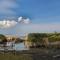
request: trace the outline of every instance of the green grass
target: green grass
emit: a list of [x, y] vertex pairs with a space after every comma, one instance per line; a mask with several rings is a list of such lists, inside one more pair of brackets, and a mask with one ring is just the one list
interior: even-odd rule
[[[38, 49], [40, 48], [36, 48], [26, 51], [16, 51], [15, 55], [13, 52], [7, 52], [3, 53], [5, 52], [0, 52], [0, 60], [56, 60], [52, 57], [54, 56], [57, 55], [60, 55], [60, 49], [56, 50], [58, 49], [48, 49], [44, 48]], [[57, 58], [57, 60], [58, 60], [58, 59]], [[53, 59], [52, 59], [52, 58], [53, 58]]]
[[7, 53], [5, 54], [0, 54], [0, 60], [32, 60], [32, 57], [28, 54], [23, 54], [15, 55], [11, 53]]

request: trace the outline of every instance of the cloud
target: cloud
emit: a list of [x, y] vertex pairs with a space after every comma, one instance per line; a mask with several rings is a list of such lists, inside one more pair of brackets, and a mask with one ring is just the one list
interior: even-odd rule
[[26, 24], [30, 24], [31, 22], [31, 20], [29, 18], [19, 17], [18, 20], [19, 23]]
[[0, 3], [0, 14], [8, 15], [10, 15], [8, 14], [13, 15], [17, 13], [11, 9], [13, 8], [16, 8], [18, 6], [15, 0], [1, 0]]
[[12, 20], [13, 21], [7, 20], [2, 20], [4, 21], [0, 21], [0, 28], [8, 28], [13, 27], [18, 23], [16, 21]]
[[18, 20], [18, 21], [13, 20], [9, 20], [3, 19], [5, 20], [0, 21], [0, 28], [9, 28], [13, 27], [19, 23], [20, 24], [29, 24], [30, 23], [30, 19], [28, 18], [19, 17]]

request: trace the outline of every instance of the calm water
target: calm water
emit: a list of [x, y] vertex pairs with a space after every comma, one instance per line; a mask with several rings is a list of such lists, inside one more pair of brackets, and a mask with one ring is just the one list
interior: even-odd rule
[[9, 46], [10, 44], [8, 42], [8, 45], [9, 47], [4, 47], [6, 48], [0, 47], [0, 50], [8, 49], [9, 50], [14, 50], [12, 49], [19, 51], [17, 50], [27, 50], [29, 49], [25, 47], [24, 42], [20, 43], [14, 44], [13, 48], [10, 46]]
[[26, 48], [23, 42], [21, 43], [19, 43], [15, 44], [15, 48], [14, 46], [15, 50], [28, 50], [28, 48]]

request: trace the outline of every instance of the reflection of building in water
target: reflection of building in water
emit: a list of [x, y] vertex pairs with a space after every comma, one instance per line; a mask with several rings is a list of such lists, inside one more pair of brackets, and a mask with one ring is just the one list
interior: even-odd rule
[[17, 41], [17, 36], [9, 35], [5, 35], [5, 36], [7, 40], [6, 44], [5, 45], [5, 49], [10, 50], [14, 49], [15, 43], [16, 39]]
[[6, 46], [13, 46], [14, 43], [15, 45], [15, 42], [13, 40], [12, 42], [8, 42], [7, 41]]
[[15, 46], [15, 42], [14, 41], [10, 42], [11, 41], [7, 42], [6, 43], [6, 49], [11, 50], [11, 49], [15, 50], [13, 47]]

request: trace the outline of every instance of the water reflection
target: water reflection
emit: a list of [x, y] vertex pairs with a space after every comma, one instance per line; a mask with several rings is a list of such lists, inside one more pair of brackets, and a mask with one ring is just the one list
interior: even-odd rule
[[[22, 50], [27, 50], [29, 49], [25, 47], [24, 42], [20, 43], [7, 42], [6, 47], [3, 47], [3, 44], [0, 44], [0, 50], [17, 50], [15, 51]], [[13, 43], [13, 45], [11, 44]]]
[[24, 42], [20, 43], [15, 44], [14, 48], [15, 46], [15, 50], [27, 50], [29, 49], [25, 47]]

